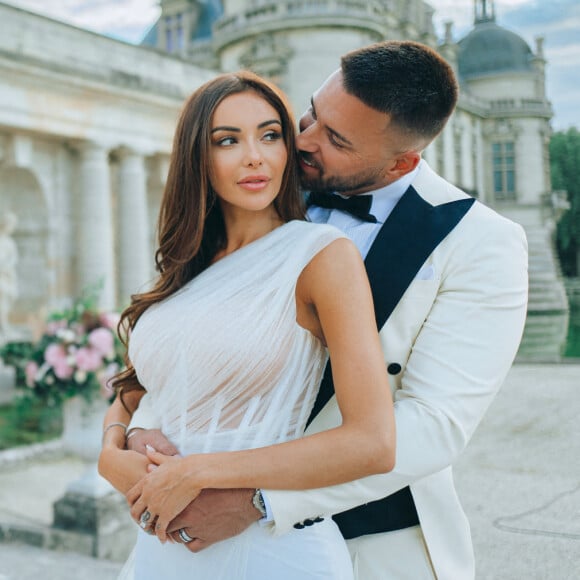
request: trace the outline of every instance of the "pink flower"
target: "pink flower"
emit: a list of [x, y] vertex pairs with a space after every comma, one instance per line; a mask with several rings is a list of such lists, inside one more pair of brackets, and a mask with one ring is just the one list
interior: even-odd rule
[[120, 314], [113, 312], [109, 313], [102, 313], [99, 318], [101, 324], [105, 327], [115, 331], [119, 322], [120, 318]]
[[67, 353], [63, 345], [56, 343], [50, 343], [47, 347], [44, 353], [44, 357], [46, 362], [53, 367], [66, 361]]
[[110, 356], [114, 354], [114, 337], [110, 330], [103, 328], [97, 328], [88, 334], [88, 343], [104, 357]]
[[68, 361], [68, 353], [63, 345], [56, 343], [52, 343], [45, 349], [44, 357], [47, 365], [51, 366], [56, 377], [62, 380], [66, 380], [72, 376], [73, 370]]
[[75, 357], [78, 368], [83, 371], [89, 372], [98, 370], [102, 364], [102, 356], [100, 352], [94, 348], [90, 347], [81, 347], [76, 353]]
[[25, 381], [27, 386], [31, 388], [34, 386], [35, 380], [36, 375], [39, 369], [37, 363], [33, 361], [29, 361], [26, 365], [24, 370], [25, 374]]
[[74, 371], [73, 367], [69, 365], [66, 359], [59, 361], [53, 365], [53, 370], [56, 377], [61, 380], [68, 380], [72, 375]]

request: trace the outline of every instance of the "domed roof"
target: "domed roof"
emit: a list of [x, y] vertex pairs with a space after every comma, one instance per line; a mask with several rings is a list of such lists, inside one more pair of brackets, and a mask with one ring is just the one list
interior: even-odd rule
[[459, 41], [458, 64], [459, 75], [465, 79], [501, 72], [524, 71], [533, 71], [532, 60], [534, 55], [526, 42], [518, 35], [496, 24], [494, 19], [476, 23], [475, 28], [463, 39]]

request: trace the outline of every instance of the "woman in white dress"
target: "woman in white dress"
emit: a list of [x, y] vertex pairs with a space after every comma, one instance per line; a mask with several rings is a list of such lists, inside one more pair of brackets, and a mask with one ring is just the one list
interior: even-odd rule
[[[289, 579], [351, 579], [353, 571], [345, 544], [331, 517], [276, 538], [258, 523], [239, 535], [193, 555], [178, 543], [188, 540], [180, 534], [167, 535], [168, 524], [205, 488], [258, 488], [299, 489], [321, 487], [391, 470], [394, 464], [395, 432], [391, 395], [375, 322], [371, 295], [362, 260], [355, 246], [333, 227], [306, 223], [296, 170], [293, 120], [283, 97], [274, 87], [251, 73], [224, 74], [198, 89], [185, 105], [178, 124], [159, 221], [160, 246], [155, 256], [159, 275], [152, 290], [133, 297], [121, 320], [129, 331], [128, 370], [116, 379], [119, 396], [107, 415], [99, 467], [102, 474], [128, 498], [134, 519], [142, 526], [127, 577], [229, 580]], [[146, 388], [163, 432], [178, 448], [180, 456], [167, 456], [150, 449], [146, 457], [125, 449], [124, 424]], [[329, 354], [332, 361], [335, 390], [344, 421], [340, 427], [308, 437], [302, 436]]]

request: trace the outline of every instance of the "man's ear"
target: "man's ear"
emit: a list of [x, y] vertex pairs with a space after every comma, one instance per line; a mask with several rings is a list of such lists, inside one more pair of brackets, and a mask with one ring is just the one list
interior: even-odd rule
[[399, 155], [392, 161], [387, 170], [387, 173], [390, 178], [390, 181], [394, 181], [414, 170], [421, 160], [421, 154], [414, 150], [409, 150]]

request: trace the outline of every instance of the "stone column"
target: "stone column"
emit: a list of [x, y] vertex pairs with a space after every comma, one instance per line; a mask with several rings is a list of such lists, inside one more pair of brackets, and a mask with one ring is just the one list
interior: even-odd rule
[[79, 245], [78, 250], [78, 279], [80, 291], [100, 283], [102, 287], [99, 297], [99, 306], [104, 309], [111, 309], [115, 308], [114, 246], [111, 203], [110, 172], [107, 148], [95, 143], [85, 143], [79, 147], [80, 155], [80, 191], [77, 220]]
[[118, 216], [119, 279], [119, 296], [121, 304], [128, 304], [130, 295], [143, 289], [151, 275], [151, 266], [153, 262], [149, 246], [149, 238], [148, 231], [149, 227], [147, 199], [145, 160], [143, 156], [124, 147], [119, 152], [120, 167], [119, 175]]

